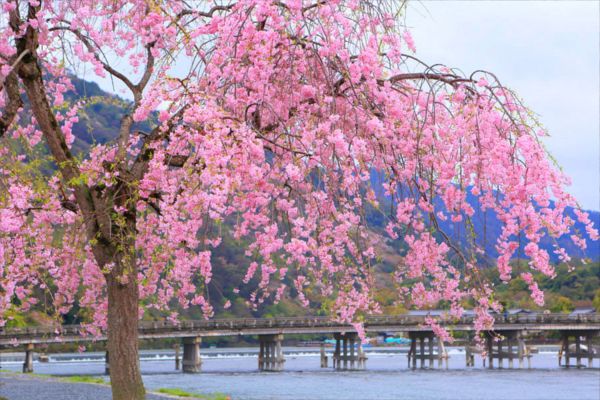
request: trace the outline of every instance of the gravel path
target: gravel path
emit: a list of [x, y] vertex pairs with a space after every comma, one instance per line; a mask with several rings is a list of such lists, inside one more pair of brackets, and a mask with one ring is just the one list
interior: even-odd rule
[[[34, 399], [57, 400], [112, 400], [110, 387], [96, 384], [76, 383], [63, 382], [53, 378], [37, 377], [15, 374], [0, 373], [0, 400], [30, 400]], [[146, 400], [164, 400], [170, 397], [151, 394], [146, 396]]]

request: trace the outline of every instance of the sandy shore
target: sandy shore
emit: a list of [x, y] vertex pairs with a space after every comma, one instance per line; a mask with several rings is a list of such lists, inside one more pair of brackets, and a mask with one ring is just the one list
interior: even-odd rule
[[[0, 400], [30, 400], [34, 399], [57, 400], [112, 400], [110, 387], [106, 385], [82, 383], [73, 383], [61, 381], [55, 378], [43, 377], [9, 373], [0, 373]], [[146, 400], [163, 400], [174, 397], [153, 394], [148, 394]]]

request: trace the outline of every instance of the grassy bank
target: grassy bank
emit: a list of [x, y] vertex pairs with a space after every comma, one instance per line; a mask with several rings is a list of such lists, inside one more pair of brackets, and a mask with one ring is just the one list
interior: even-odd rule
[[230, 396], [220, 393], [209, 394], [209, 395], [185, 391], [180, 389], [172, 388], [161, 388], [157, 390], [157, 393], [165, 394], [182, 398], [186, 398], [206, 400], [231, 400]]
[[[17, 376], [48, 381], [52, 381], [65, 383], [80, 384], [99, 385], [108, 387], [111, 383], [102, 377], [86, 375], [76, 375], [65, 377], [60, 377], [44, 374], [24, 373], [4, 370], [0, 370], [0, 376]], [[205, 394], [185, 391], [177, 388], [159, 388], [161, 389], [147, 391], [147, 394], [162, 395], [161, 397], [179, 399], [219, 400], [231, 400], [231, 397], [222, 393], [217, 393]], [[7, 400], [1, 396], [0, 396], [0, 400]]]
[[100, 377], [88, 376], [82, 376], [79, 375], [75, 376], [71, 376], [64, 378], [59, 379], [64, 382], [73, 383], [81, 383], [94, 384], [109, 385], [109, 382], [105, 381], [104, 379]]

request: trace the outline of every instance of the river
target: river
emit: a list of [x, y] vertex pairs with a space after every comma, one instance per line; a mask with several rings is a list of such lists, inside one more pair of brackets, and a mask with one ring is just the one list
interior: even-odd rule
[[[163, 388], [176, 388], [199, 393], [225, 393], [237, 400], [342, 400], [350, 399], [363, 400], [412, 399], [461, 400], [497, 399], [518, 400], [600, 400], [600, 378], [599, 359], [594, 360], [594, 368], [570, 369], [558, 368], [557, 348], [545, 348], [531, 358], [531, 369], [487, 369], [483, 367], [481, 358], [477, 355], [475, 367], [466, 369], [464, 351], [458, 348], [449, 348], [449, 369], [411, 370], [407, 367], [406, 347], [366, 349], [367, 369], [363, 371], [337, 371], [320, 368], [319, 348], [283, 347], [286, 360], [284, 371], [276, 373], [258, 372], [256, 348], [202, 349], [202, 374], [185, 374], [174, 370], [174, 351], [141, 351], [141, 365], [145, 386], [152, 390]], [[48, 363], [34, 362], [34, 373], [57, 375], [80, 375], [103, 376], [104, 362], [102, 353], [52, 354]], [[20, 371], [22, 363], [18, 356], [1, 355], [0, 364], [3, 370]]]

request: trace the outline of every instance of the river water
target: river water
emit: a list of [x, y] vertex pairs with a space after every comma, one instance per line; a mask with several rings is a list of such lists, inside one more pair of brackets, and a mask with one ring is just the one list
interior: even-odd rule
[[[174, 351], [142, 351], [141, 366], [145, 384], [148, 389], [173, 388], [202, 393], [225, 393], [238, 400], [345, 400], [350, 399], [363, 400], [412, 399], [461, 400], [497, 399], [518, 400], [600, 400], [600, 378], [599, 359], [594, 360], [594, 368], [568, 369], [558, 367], [557, 348], [545, 348], [531, 358], [531, 369], [487, 369], [483, 367], [481, 358], [477, 355], [475, 367], [466, 368], [463, 349], [449, 348], [449, 369], [412, 370], [407, 367], [406, 347], [366, 349], [367, 369], [363, 371], [351, 371], [343, 372], [320, 368], [319, 348], [283, 347], [286, 360], [284, 371], [275, 373], [258, 372], [256, 348], [202, 349], [202, 374], [185, 374], [174, 370]], [[34, 362], [34, 372], [39, 374], [104, 376], [103, 353], [50, 354], [50, 362], [44, 363]], [[21, 356], [2, 355], [0, 361], [1, 369], [19, 371], [22, 365]]]

